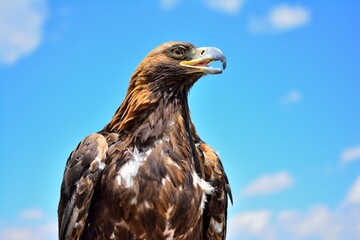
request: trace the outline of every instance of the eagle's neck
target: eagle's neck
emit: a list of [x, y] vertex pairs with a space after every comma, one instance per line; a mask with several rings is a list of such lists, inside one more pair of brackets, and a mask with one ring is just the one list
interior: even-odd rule
[[108, 132], [119, 132], [122, 138], [138, 149], [142, 150], [153, 147], [157, 142], [165, 140], [169, 141], [173, 144], [180, 146], [187, 142], [186, 151], [191, 155], [194, 161], [195, 170], [200, 174], [200, 168], [198, 156], [197, 156], [195, 143], [198, 139], [195, 128], [191, 120], [187, 97], [188, 93], [186, 89], [176, 92], [164, 92], [156, 97], [156, 94], [148, 93], [145, 89], [141, 89], [145, 92], [140, 91], [136, 95], [130, 96], [136, 92], [130, 90], [124, 101], [115, 114], [112, 120], [104, 129]]
[[187, 98], [185, 99], [187, 100], [182, 102], [182, 109], [184, 120], [185, 133], [189, 143], [194, 162], [194, 166], [197, 173], [200, 177], [202, 175], [201, 172], [200, 161], [196, 151], [195, 140], [200, 140], [194, 138], [198, 138], [194, 125], [191, 121], [190, 115], [190, 111], [188, 105]]

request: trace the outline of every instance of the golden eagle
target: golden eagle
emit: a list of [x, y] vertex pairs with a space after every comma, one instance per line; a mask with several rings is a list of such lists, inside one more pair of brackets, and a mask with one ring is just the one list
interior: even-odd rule
[[80, 142], [67, 160], [61, 187], [61, 194], [58, 208], [59, 240], [91, 239], [152, 240], [171, 239], [176, 240], [225, 239], [228, 197], [232, 200], [229, 184], [221, 162], [216, 152], [199, 137], [190, 116], [188, 101], [188, 91], [202, 75], [222, 73], [222, 69], [209, 66], [211, 61], [221, 61], [222, 67], [226, 68], [226, 58], [219, 49], [212, 47], [197, 48], [190, 43], [178, 42], [168, 42], [159, 46], [149, 53], [136, 69], [131, 78], [125, 99], [117, 110], [109, 123], [100, 131], [90, 135]]

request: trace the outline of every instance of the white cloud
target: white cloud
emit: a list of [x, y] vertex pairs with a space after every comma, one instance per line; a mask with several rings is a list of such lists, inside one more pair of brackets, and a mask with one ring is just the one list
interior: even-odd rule
[[351, 187], [347, 194], [346, 198], [344, 202], [344, 205], [360, 205], [360, 176], [358, 176], [355, 182]]
[[215, 10], [216, 10], [228, 13], [235, 13], [239, 11], [243, 5], [244, 4], [244, 0], [205, 0], [205, 4], [209, 7]]
[[323, 204], [314, 205], [305, 211], [293, 210], [284, 210], [277, 212], [273, 212], [268, 209], [257, 210], [241, 213], [229, 219], [229, 231], [228, 229], [229, 240], [246, 239], [271, 240], [278, 239], [309, 240], [309, 239], [328, 240], [360, 239], [360, 174], [350, 188], [345, 200], [332, 210]]
[[23, 219], [34, 220], [43, 218], [45, 215], [45, 214], [42, 210], [38, 209], [30, 209], [20, 212], [19, 216]]
[[243, 236], [257, 236], [261, 235], [265, 232], [271, 216], [270, 210], [258, 210], [256, 211], [251, 211], [242, 213], [235, 216], [229, 219], [229, 228], [228, 232], [229, 238]]
[[247, 239], [252, 239], [267, 240], [282, 239], [305, 240], [311, 239], [328, 240], [360, 239], [360, 208], [337, 208], [332, 210], [324, 205], [315, 205], [304, 211], [286, 210], [276, 213], [269, 210], [256, 210], [239, 214], [229, 219], [228, 240]]
[[252, 182], [246, 187], [245, 186], [244, 194], [247, 195], [260, 195], [269, 194], [281, 191], [286, 189], [292, 186], [294, 181], [290, 174], [286, 172], [276, 172], [278, 173], [270, 174], [265, 174], [261, 176]]
[[250, 30], [257, 33], [279, 32], [296, 28], [306, 25], [310, 20], [310, 11], [306, 8], [299, 5], [294, 5], [292, 6], [285, 4], [274, 7], [269, 12], [269, 13], [262, 17], [254, 17], [250, 19]]
[[298, 212], [289, 210], [285, 210], [281, 212], [278, 215], [278, 219], [281, 221], [289, 221], [297, 216], [297, 213]]
[[301, 26], [309, 22], [310, 17], [310, 13], [308, 10], [301, 6], [294, 6], [282, 5], [273, 9], [270, 13], [269, 18], [272, 25], [277, 29], [288, 29]]
[[0, 230], [0, 239], [13, 240], [53, 240], [57, 239], [57, 223], [55, 222], [51, 222], [44, 224], [40, 225], [31, 227], [32, 226], [16, 227], [7, 227]]
[[30, 228], [6, 228], [8, 229], [3, 229], [1, 235], [0, 235], [2, 239], [13, 240], [28, 239], [30, 238], [28, 237], [32, 235], [32, 232]]
[[305, 237], [306, 236], [315, 236], [324, 239], [337, 239], [342, 227], [339, 223], [336, 222], [332, 213], [330, 213], [327, 207], [321, 205], [319, 206], [313, 206], [307, 214], [301, 216], [293, 222], [292, 229], [291, 229], [296, 235]]
[[40, 44], [42, 40], [42, 29], [47, 16], [46, 5], [45, 0], [2, 0], [0, 3], [0, 63], [5, 64], [14, 64], [21, 58], [33, 52]]
[[6, 219], [2, 218], [0, 221], [0, 239], [9, 240], [53, 240], [58, 239], [58, 230], [57, 221], [52, 218], [48, 218], [43, 210], [36, 208], [25, 210], [18, 213], [14, 219]]
[[[286, 216], [288, 211], [280, 212], [278, 215], [278, 220], [276, 223], [276, 231], [280, 236], [287, 237], [287, 239], [318, 239], [329, 240], [344, 239], [344, 236], [348, 235], [350, 231], [343, 228], [346, 226], [350, 226], [347, 221], [349, 212], [342, 212], [336, 209], [332, 211], [323, 205], [316, 205], [311, 207], [308, 211], [304, 212], [296, 211], [291, 211], [291, 214], [285, 218], [282, 216]], [[354, 225], [350, 227], [353, 229]]]
[[302, 94], [297, 90], [292, 90], [289, 92], [284, 96], [280, 99], [280, 102], [285, 105], [295, 104], [296, 103], [300, 103], [302, 100]]
[[349, 163], [355, 161], [360, 160], [360, 145], [358, 145], [344, 150], [341, 154], [341, 163]]

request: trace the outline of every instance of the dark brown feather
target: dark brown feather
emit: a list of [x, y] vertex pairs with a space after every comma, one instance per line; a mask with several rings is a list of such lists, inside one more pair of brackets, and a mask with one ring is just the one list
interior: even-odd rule
[[70, 155], [67, 161], [61, 188], [61, 196], [58, 209], [59, 219], [59, 239], [79, 239], [83, 233], [94, 190], [100, 175], [105, 165], [105, 158], [108, 147], [105, 138], [99, 134], [92, 134], [84, 139]]

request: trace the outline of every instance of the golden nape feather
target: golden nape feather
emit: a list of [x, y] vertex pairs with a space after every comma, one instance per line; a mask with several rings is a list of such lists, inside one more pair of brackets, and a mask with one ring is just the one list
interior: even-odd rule
[[[58, 210], [59, 240], [92, 239], [140, 239], [155, 240], [170, 239], [177, 240], [226, 239], [226, 230], [228, 195], [232, 201], [228, 180], [219, 157], [212, 148], [199, 137], [190, 116], [188, 101], [188, 92], [195, 82], [205, 75], [212, 74], [220, 74], [226, 66], [226, 57], [219, 49], [212, 47], [197, 48], [190, 43], [178, 42], [167, 42], [157, 47], [144, 58], [131, 77], [126, 96], [109, 123], [100, 131], [85, 138], [70, 155], [66, 164], [61, 190], [61, 195]], [[223, 69], [215, 68], [208, 65], [211, 61], [221, 61]]]

